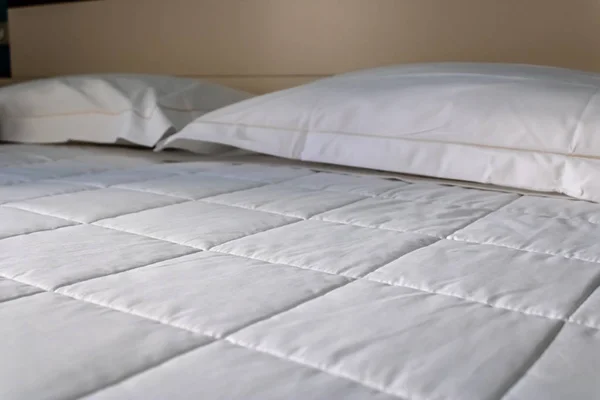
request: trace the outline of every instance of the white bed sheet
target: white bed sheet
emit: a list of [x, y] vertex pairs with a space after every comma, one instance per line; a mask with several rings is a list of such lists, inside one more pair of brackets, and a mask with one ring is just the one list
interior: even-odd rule
[[365, 174], [315, 171], [315, 166], [255, 156], [210, 159], [176, 153], [158, 154], [123, 149], [67, 146], [12, 146], [0, 146], [0, 399], [6, 399], [407, 399], [594, 399], [600, 391], [596, 372], [600, 364], [600, 204], [462, 187], [422, 181], [410, 182]]

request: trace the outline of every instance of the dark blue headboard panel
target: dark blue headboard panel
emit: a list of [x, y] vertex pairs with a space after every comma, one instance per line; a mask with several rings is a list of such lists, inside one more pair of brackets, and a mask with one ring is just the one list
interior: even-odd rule
[[7, 0], [0, 0], [0, 67], [0, 77], [10, 77], [10, 55], [8, 42], [7, 38], [8, 32], [7, 22], [8, 18], [7, 8], [8, 5]]

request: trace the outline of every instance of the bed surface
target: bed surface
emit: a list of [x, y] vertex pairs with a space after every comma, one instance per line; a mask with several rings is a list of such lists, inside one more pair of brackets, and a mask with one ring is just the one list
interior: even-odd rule
[[248, 162], [234, 158], [210, 159], [127, 150], [10, 145], [0, 149], [0, 399], [192, 399], [535, 399], [598, 398], [600, 383], [596, 376], [600, 363], [600, 204], [452, 186], [319, 171], [297, 164]]

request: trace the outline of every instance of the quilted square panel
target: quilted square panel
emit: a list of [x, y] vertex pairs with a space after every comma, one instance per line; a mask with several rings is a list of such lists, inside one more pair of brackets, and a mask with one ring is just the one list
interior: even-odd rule
[[422, 235], [372, 229], [310, 220], [268, 231], [217, 246], [210, 250], [214, 251], [278, 263], [353, 277], [358, 277], [372, 271], [413, 250], [433, 243], [435, 239]]
[[295, 218], [215, 204], [209, 204], [199, 201], [194, 201], [118, 217], [97, 222], [98, 225], [194, 247], [205, 250], [211, 247], [225, 242], [298, 221]]
[[19, 283], [9, 279], [0, 278], [0, 303], [11, 300], [30, 295], [36, 293], [42, 292], [42, 290], [38, 288], [32, 286]]
[[58, 181], [39, 181], [37, 182], [26, 183], [2, 186], [0, 182], [0, 204], [42, 197], [75, 192], [92, 189], [88, 186]]
[[537, 398], [547, 400], [580, 399], [596, 399], [600, 390], [600, 383], [597, 372], [600, 368], [600, 331], [595, 328], [590, 328], [567, 323], [557, 334], [555, 338], [547, 343], [538, 352], [537, 357], [532, 359], [533, 364], [508, 392], [504, 399], [511, 400]]
[[264, 211], [305, 219], [317, 214], [355, 202], [364, 198], [360, 195], [331, 192], [325, 192], [299, 188], [278, 184], [280, 185], [270, 185], [253, 189], [224, 194], [206, 199], [207, 202], [229, 205], [239, 207]]
[[41, 145], [33, 144], [13, 144], [3, 143], [0, 149], [0, 158], [8, 161], [5, 163], [0, 163], [0, 165], [15, 165], [32, 164], [63, 160], [68, 160], [87, 155], [91, 155], [98, 152], [98, 148], [88, 148], [72, 145], [58, 146], [42, 144]]
[[[57, 287], [146, 265], [194, 252], [194, 249], [126, 233], [88, 225], [79, 225], [49, 231], [32, 233], [0, 240], [0, 275], [12, 279], [48, 290], [55, 290]], [[26, 255], [27, 263], [21, 262]]]
[[11, 203], [6, 206], [61, 218], [82, 223], [88, 223], [102, 219], [133, 213], [149, 209], [182, 202], [185, 200], [174, 197], [114, 188], [106, 188], [65, 194]]
[[75, 224], [74, 222], [68, 221], [63, 219], [50, 216], [41, 215], [22, 210], [0, 206], [0, 239], [39, 231], [50, 230]]
[[303, 176], [311, 175], [316, 173], [309, 169], [301, 167], [294, 167], [282, 165], [270, 165], [265, 168], [265, 165], [248, 163], [236, 163], [232, 161], [231, 163], [225, 163], [220, 166], [203, 171], [202, 173], [209, 175], [242, 180], [269, 183], [277, 183]]
[[515, 214], [525, 214], [539, 216], [544, 216], [549, 218], [570, 219], [583, 219], [589, 222], [600, 224], [600, 204], [561, 198], [556, 198], [532, 196], [523, 196], [503, 208], [503, 211], [508, 211]]
[[230, 332], [293, 307], [297, 304], [318, 296], [347, 282], [346, 278], [288, 266], [268, 264], [260, 261], [212, 253], [198, 253], [125, 272], [61, 288], [59, 292], [74, 297], [112, 308], [134, 312], [152, 319], [216, 337], [222, 337]]
[[366, 385], [406, 399], [450, 399], [473, 400], [499, 398], [524, 369], [538, 350], [539, 344], [548, 339], [559, 326], [560, 322], [495, 308], [446, 296], [437, 295], [365, 281], [356, 281], [287, 312], [233, 334], [230, 340], [237, 344], [328, 371], [333, 374], [362, 382]]
[[600, 269], [597, 264], [576, 260], [567, 260], [562, 257], [510, 249], [494, 246], [443, 240], [429, 246], [410, 253], [370, 274], [367, 278], [395, 285], [467, 299], [496, 307], [519, 311], [528, 314], [563, 320], [567, 319], [589, 292], [594, 289], [600, 277]]
[[370, 198], [320, 215], [315, 218], [320, 220], [402, 232], [413, 232], [442, 238], [478, 219], [490, 211], [437, 204], [417, 204], [400, 200], [394, 200], [374, 199]]
[[131, 375], [161, 363], [193, 348], [209, 342], [208, 338], [179, 329], [50, 293], [43, 293], [3, 303], [0, 309], [0, 321], [11, 321], [0, 325], [0, 353], [3, 359], [11, 362], [0, 362], [0, 399], [40, 399], [59, 400], [79, 397], [126, 378]]
[[570, 319], [571, 322], [587, 326], [596, 329], [600, 329], [600, 278], [590, 282], [590, 288], [582, 298], [581, 305], [573, 314]]
[[171, 176], [176, 176], [176, 173], [167, 170], [153, 169], [146, 167], [138, 167], [140, 168], [118, 169], [95, 173], [89, 173], [81, 175], [77, 175], [69, 177], [61, 178], [61, 181], [87, 185], [97, 187], [107, 187], [130, 182], [138, 182], [155, 179], [165, 178]]
[[26, 178], [21, 177], [14, 175], [6, 174], [2, 174], [0, 171], [0, 185], [5, 186], [16, 185], [14, 184], [24, 183], [30, 181]]
[[490, 191], [438, 184], [427, 182], [417, 182], [404, 187], [388, 191], [382, 195], [382, 197], [413, 202], [424, 203], [444, 204], [459, 207], [492, 210], [497, 209], [519, 198], [519, 195], [512, 193], [504, 193], [496, 191]]
[[[300, 364], [224, 342], [217, 342], [186, 354], [167, 363], [159, 370], [150, 370], [91, 396], [88, 400], [113, 400], [119, 398], [186, 400], [195, 399], [261, 400], [301, 399], [388, 400], [398, 400], [398, 398], [365, 386], [359, 383]], [[231, 381], [235, 376], [235, 384]]]
[[396, 180], [365, 176], [346, 175], [331, 173], [322, 172], [298, 178], [283, 182], [283, 184], [291, 186], [316, 190], [358, 194], [363, 196], [370, 197], [378, 196], [395, 189], [400, 190], [405, 188], [410, 184]]
[[[12, 166], [28, 164], [43, 163], [53, 161], [50, 157], [40, 154], [30, 153], [9, 145], [4, 145], [0, 150], [0, 167]], [[10, 147], [13, 147], [12, 152]]]
[[502, 209], [479, 220], [462, 230], [456, 232], [450, 237], [455, 240], [476, 243], [483, 243], [516, 249], [554, 255], [558, 255], [568, 259], [576, 259], [593, 262], [600, 263], [600, 225], [583, 218], [565, 218], [537, 215], [533, 212], [529, 213], [520, 213]]
[[266, 184], [260, 182], [218, 177], [214, 176], [199, 174], [186, 174], [165, 178], [148, 180], [119, 185], [116, 187], [179, 197], [187, 199], [198, 199], [225, 193], [238, 191], [263, 185]]
[[98, 163], [86, 163], [68, 159], [66, 160], [61, 160], [44, 163], [37, 163], [29, 165], [18, 165], [14, 166], [0, 167], [0, 174], [10, 175], [27, 180], [37, 180], [66, 177], [77, 175], [81, 175], [86, 173], [103, 171], [114, 168], [108, 164]]

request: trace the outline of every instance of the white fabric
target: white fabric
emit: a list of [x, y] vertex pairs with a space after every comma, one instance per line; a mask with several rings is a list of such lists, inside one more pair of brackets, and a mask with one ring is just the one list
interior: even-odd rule
[[164, 146], [194, 151], [208, 141], [289, 158], [482, 183], [545, 192], [556, 192], [583, 199], [600, 201], [600, 95], [600, 75], [554, 68], [518, 65], [444, 63], [390, 67], [348, 74], [248, 100], [205, 115], [166, 141]]
[[[152, 147], [171, 129], [178, 131], [191, 121], [208, 112], [250, 97], [248, 93], [243, 92], [212, 83], [189, 79], [155, 75], [103, 75], [71, 76], [32, 81], [0, 88], [0, 140], [30, 143], [61, 143], [72, 141], [99, 143], [114, 143], [121, 140], [144, 146]], [[204, 146], [205, 152], [222, 150], [223, 146]]]
[[196, 399], [257, 400], [353, 399], [454, 400], [507, 399], [597, 399], [600, 388], [597, 372], [600, 355], [600, 204], [472, 189], [426, 182], [411, 183], [377, 177], [314, 171], [306, 166], [198, 158], [191, 162], [165, 164], [159, 154], [83, 148], [0, 145], [0, 399], [11, 400], [84, 398], [98, 400]]

